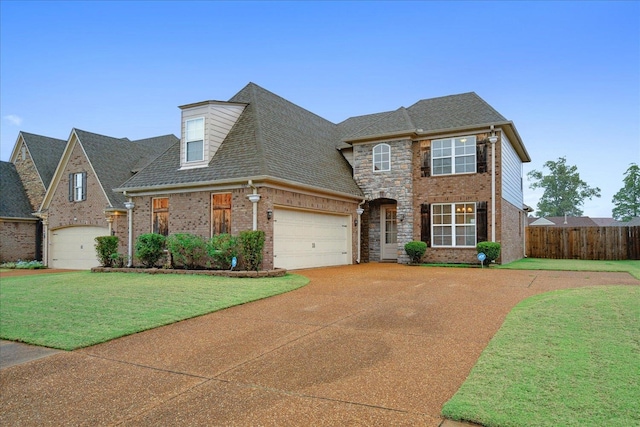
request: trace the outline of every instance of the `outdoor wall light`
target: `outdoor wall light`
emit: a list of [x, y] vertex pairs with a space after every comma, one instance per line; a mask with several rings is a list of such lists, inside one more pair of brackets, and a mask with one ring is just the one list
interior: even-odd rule
[[357, 226], [358, 224], [358, 219], [355, 219], [354, 222], [354, 226]]
[[402, 222], [404, 221], [404, 216], [405, 218], [404, 214], [400, 214], [398, 217], [399, 221]]
[[267, 212], [267, 219], [270, 220], [271, 220], [273, 215], [273, 211], [270, 209], [268, 209]]

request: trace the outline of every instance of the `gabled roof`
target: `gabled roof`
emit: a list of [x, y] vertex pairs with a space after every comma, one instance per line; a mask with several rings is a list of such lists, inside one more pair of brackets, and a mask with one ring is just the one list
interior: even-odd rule
[[14, 164], [8, 162], [0, 161], [0, 217], [5, 218], [14, 218], [36, 220], [36, 218], [31, 215], [32, 209], [24, 187]]
[[336, 125], [252, 83], [245, 87], [228, 101], [247, 105], [207, 167], [180, 170], [179, 146], [175, 146], [157, 159], [152, 166], [144, 169], [122, 186], [119, 190], [150, 189], [183, 184], [187, 186], [192, 185], [214, 184], [223, 181], [240, 181], [258, 177], [273, 179], [360, 197], [362, 193], [353, 179], [349, 164], [336, 149], [336, 144], [339, 140]]
[[[50, 184], [59, 161], [65, 148], [67, 141], [54, 138], [28, 133], [21, 130], [18, 141], [21, 137], [29, 152], [30, 156], [41, 179], [45, 190]], [[10, 160], [14, 162], [19, 154], [17, 150], [19, 144], [16, 144]]]
[[72, 130], [76, 135], [103, 188], [112, 207], [121, 207], [126, 199], [123, 194], [112, 190], [131, 178], [141, 165], [146, 166], [169, 148], [178, 143], [178, 138], [173, 135], [168, 135], [135, 141], [131, 141], [127, 138], [114, 138], [77, 129]]
[[357, 125], [352, 119], [347, 119], [338, 126], [342, 129], [343, 140], [350, 143], [378, 139], [395, 135], [410, 135], [415, 138], [432, 134], [485, 127], [495, 125], [503, 127], [515, 149], [523, 161], [531, 161], [514, 125], [474, 92], [460, 94], [421, 100], [407, 108], [402, 107], [395, 111], [367, 116], [359, 116]]

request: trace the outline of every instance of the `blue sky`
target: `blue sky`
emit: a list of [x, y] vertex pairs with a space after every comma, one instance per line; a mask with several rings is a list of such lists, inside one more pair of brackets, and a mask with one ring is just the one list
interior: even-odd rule
[[[180, 105], [211, 99], [227, 100], [249, 82], [253, 82], [335, 123], [348, 117], [408, 107], [420, 99], [474, 91], [515, 124], [533, 160], [524, 170], [543, 169], [543, 162], [565, 156], [589, 185], [601, 187], [602, 198], [584, 202], [584, 214], [594, 217], [611, 216], [611, 198], [623, 185], [623, 174], [631, 162], [640, 163], [640, 2], [223, 2], [17, 2], [1, 1], [0, 75], [1, 159], [7, 161], [20, 130], [67, 140], [73, 127], [110, 136], [137, 139], [171, 133], [179, 136]], [[534, 208], [542, 191], [529, 189], [525, 181], [525, 202]]]

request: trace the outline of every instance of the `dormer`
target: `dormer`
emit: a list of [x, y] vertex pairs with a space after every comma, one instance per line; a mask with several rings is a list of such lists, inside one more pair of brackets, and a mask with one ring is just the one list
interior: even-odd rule
[[197, 168], [207, 166], [217, 151], [229, 132], [240, 116], [247, 104], [218, 101], [205, 101], [186, 105], [178, 107], [182, 110], [180, 155], [181, 161], [181, 169]]

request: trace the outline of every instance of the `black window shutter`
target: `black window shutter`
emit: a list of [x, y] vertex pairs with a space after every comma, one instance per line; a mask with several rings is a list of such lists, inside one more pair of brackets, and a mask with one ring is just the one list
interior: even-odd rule
[[82, 174], [82, 195], [81, 200], [86, 200], [87, 190], [87, 174], [88, 173], [84, 172]]
[[69, 175], [69, 201], [72, 202], [74, 201], [74, 175], [75, 174], [71, 173]]
[[427, 147], [422, 149], [422, 155], [421, 176], [424, 177], [429, 177], [430, 175], [430, 147]]
[[488, 241], [488, 223], [487, 206], [487, 202], [477, 202], [476, 211], [476, 226], [477, 242], [481, 242]]
[[483, 173], [487, 172], [486, 149], [486, 140], [483, 140], [477, 143], [476, 149], [477, 171], [477, 173]]
[[421, 241], [427, 243], [427, 246], [430, 247], [430, 236], [431, 238], [430, 231], [430, 204], [421, 204]]

